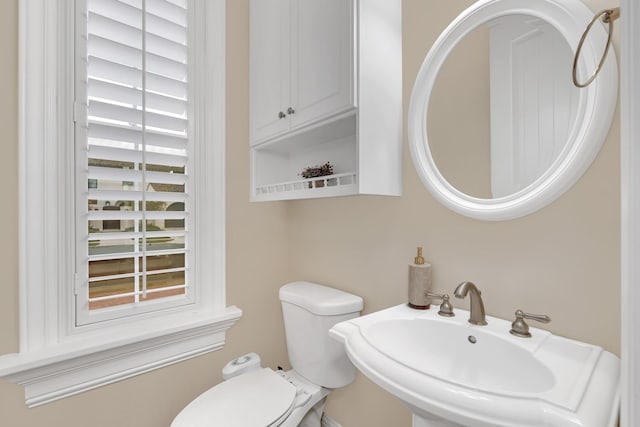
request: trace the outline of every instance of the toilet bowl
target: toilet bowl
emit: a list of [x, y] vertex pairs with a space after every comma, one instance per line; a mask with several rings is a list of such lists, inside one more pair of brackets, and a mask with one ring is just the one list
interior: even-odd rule
[[334, 324], [359, 316], [362, 306], [362, 298], [336, 289], [308, 282], [293, 282], [281, 287], [279, 294], [281, 300], [289, 360], [293, 369], [287, 371], [262, 368], [255, 353], [243, 356], [229, 363], [223, 371], [223, 376], [228, 379], [201, 394], [182, 410], [174, 420], [170, 427], [276, 427], [320, 427], [326, 399], [332, 389], [349, 385], [355, 379], [355, 369], [348, 359], [342, 346], [329, 338], [328, 331]]

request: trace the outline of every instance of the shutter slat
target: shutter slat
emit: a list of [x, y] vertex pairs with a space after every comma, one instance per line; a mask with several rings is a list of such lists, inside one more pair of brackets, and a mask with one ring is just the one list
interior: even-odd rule
[[[88, 151], [88, 157], [91, 159], [100, 159], [125, 162], [138, 163], [142, 163], [142, 152], [140, 151], [97, 145], [90, 145]], [[183, 156], [168, 154], [150, 152], [146, 152], [145, 156], [147, 164], [156, 164], [177, 167], [185, 167], [187, 158]]]
[[151, 183], [177, 185], [184, 185], [187, 180], [187, 176], [183, 174], [177, 173], [168, 173], [162, 172], [148, 171], [146, 174], [146, 182]]
[[[135, 87], [142, 87], [142, 71], [137, 67], [130, 67], [117, 62], [111, 61], [96, 57], [88, 57], [88, 76], [108, 80], [124, 85]], [[146, 80], [147, 90], [186, 100], [187, 94], [187, 84], [183, 79], [177, 80], [161, 75], [150, 73], [147, 69]]]
[[[103, 254], [88, 255], [87, 261], [101, 261], [115, 259], [121, 259], [136, 258], [140, 256], [142, 252], [129, 252], [125, 253]], [[151, 256], [166, 255], [172, 255], [185, 254], [188, 252], [183, 249], [168, 249], [166, 250], [161, 250], [153, 251]]]
[[[88, 301], [90, 303], [100, 302], [118, 299], [129, 297], [133, 297], [137, 295], [143, 295], [143, 292], [139, 291], [135, 292], [131, 292], [105, 296], [99, 297], [89, 298]], [[165, 292], [176, 290], [186, 289], [188, 286], [185, 284], [179, 285], [165, 287], [154, 289], [148, 289], [146, 292], [147, 295], [156, 293]]]
[[[89, 21], [90, 35], [93, 35], [108, 39], [139, 50], [142, 50], [142, 30], [140, 25], [134, 26], [119, 21], [110, 17], [91, 12], [89, 15]], [[180, 63], [185, 63], [187, 58], [187, 50], [185, 44], [177, 43], [161, 36], [147, 31], [145, 39], [145, 45], [148, 52], [166, 57]]]
[[[101, 233], [90, 233], [88, 237], [88, 241], [105, 240], [122, 240], [140, 238], [142, 237], [142, 232], [103, 232]], [[185, 231], [168, 231], [146, 231], [146, 238], [172, 237], [185, 237], [186, 233]]]
[[[142, 220], [143, 216], [141, 211], [126, 211], [122, 210], [118, 211], [109, 211], [98, 210], [94, 211], [90, 211], [87, 213], [89, 221], [104, 220]], [[174, 219], [178, 220], [186, 218], [187, 214], [182, 211], [148, 211], [144, 213], [147, 220], [161, 220]]]
[[[88, 113], [89, 117], [93, 119], [99, 118], [118, 121], [134, 125], [142, 125], [142, 111], [137, 109], [107, 103], [99, 101], [89, 100]], [[147, 126], [180, 132], [185, 132], [188, 123], [186, 119], [149, 112], [145, 112], [145, 121]]]
[[140, 28], [140, 22], [137, 26], [127, 22], [123, 22], [119, 19], [122, 16], [105, 16], [101, 14], [93, 12], [88, 12], [88, 24], [87, 28], [89, 37], [94, 36], [98, 36], [103, 39], [108, 39], [121, 44], [141, 50], [142, 48], [142, 32]]
[[[141, 272], [135, 273], [127, 273], [111, 275], [99, 276], [89, 278], [89, 283], [117, 279], [126, 278], [141, 277], [145, 275], [150, 276], [161, 274], [171, 273], [178, 272], [185, 272], [188, 270], [184, 267], [175, 267], [177, 268], [172, 268], [157, 270], [150, 270], [145, 273]], [[158, 289], [166, 290], [169, 287], [163, 287]], [[177, 285], [180, 286], [185, 286], [183, 285]]]
[[146, 25], [147, 32], [162, 36], [162, 37], [183, 45], [187, 45], [187, 32], [186, 27], [175, 23], [171, 21], [155, 15], [148, 14]]
[[[177, 6], [176, 4], [165, 0], [146, 0], [146, 11], [148, 15], [153, 15], [157, 16], [186, 28], [186, 12], [185, 8]], [[128, 5], [138, 10], [142, 8], [142, 0], [119, 0], [120, 2]]]
[[[140, 26], [141, 18], [142, 14], [141, 9], [142, 4], [140, 0], [135, 1], [119, 0], [88, 0], [88, 9], [109, 17], [113, 18], [132, 26]], [[173, 16], [167, 11], [158, 11], [159, 8], [147, 8], [147, 27], [151, 26], [158, 27], [160, 33], [179, 34], [178, 29], [186, 32], [186, 6], [180, 7], [174, 3], [174, 6], [179, 13], [185, 15], [185, 18]], [[152, 2], [148, 1], [147, 6]]]
[[[89, 79], [88, 86], [88, 96], [91, 97], [105, 99], [110, 99], [117, 102], [135, 105], [142, 105], [142, 91], [138, 89], [133, 88], [93, 79]], [[148, 109], [164, 111], [178, 115], [185, 115], [188, 107], [187, 101], [148, 92], [146, 94], [146, 104]]]
[[[142, 201], [143, 197], [143, 192], [139, 191], [115, 190], [111, 190], [89, 189], [89, 198], [94, 200], [115, 201]], [[185, 193], [175, 192], [159, 192], [147, 191], [145, 194], [146, 201], [175, 203], [178, 202], [184, 202], [187, 197]], [[165, 211], [147, 211], [147, 214], [152, 212], [156, 213]]]
[[89, 100], [88, 115], [90, 119], [107, 119], [131, 124], [132, 125], [141, 125], [142, 121], [142, 112], [136, 109], [119, 106], [98, 101]]
[[[131, 67], [142, 69], [142, 52], [140, 48], [133, 47], [89, 33], [87, 46], [88, 56], [100, 58], [125, 65]], [[145, 57], [147, 71], [179, 80], [186, 81], [188, 71], [185, 63], [179, 62], [172, 59], [151, 53], [147, 51]]]
[[[139, 128], [128, 126], [107, 125], [95, 122], [90, 122], [88, 132], [89, 138], [94, 138], [135, 143], [140, 144], [142, 141], [142, 130]], [[184, 137], [174, 135], [164, 134], [157, 132], [147, 131], [145, 137], [145, 142], [147, 146], [162, 147], [183, 151], [187, 149], [188, 140]]]
[[146, 5], [146, 10], [148, 14], [154, 15], [175, 23], [186, 28], [187, 22], [187, 17], [185, 9], [165, 0], [147, 0]]
[[97, 13], [131, 26], [141, 26], [142, 14], [139, 7], [133, 7], [130, 5], [120, 1], [114, 0], [87, 0], [87, 10]]
[[187, 4], [186, 0], [166, 0], [169, 2], [177, 6], [185, 9], [187, 8]]
[[[93, 179], [117, 181], [121, 181], [142, 182], [142, 172], [138, 170], [94, 166], [90, 166], [89, 169], [88, 178]], [[187, 179], [186, 175], [174, 173], [152, 172], [146, 172], [146, 181], [149, 183], [167, 184], [176, 185], [184, 185]]]
[[137, 170], [118, 168], [113, 168], [94, 166], [89, 166], [88, 179], [106, 180], [115, 181], [119, 181], [142, 182], [142, 171]]
[[141, 70], [142, 68], [142, 51], [95, 35], [88, 35], [87, 50], [89, 58], [94, 57], [105, 59], [114, 62], [118, 63]]

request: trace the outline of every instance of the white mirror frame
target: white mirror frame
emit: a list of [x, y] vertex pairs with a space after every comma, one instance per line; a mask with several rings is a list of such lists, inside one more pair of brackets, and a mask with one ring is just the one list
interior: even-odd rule
[[[437, 75], [449, 54], [464, 37], [478, 26], [498, 17], [516, 14], [537, 17], [550, 23], [565, 38], [574, 53], [584, 30], [595, 14], [580, 0], [479, 0], [457, 17], [443, 32], [436, 41], [427, 55], [417, 76], [411, 98], [408, 116], [409, 144], [415, 168], [424, 184], [436, 199], [455, 212], [472, 218], [484, 220], [507, 220], [527, 215], [551, 203], [571, 187], [583, 174], [595, 158], [608, 134], [616, 106], [618, 94], [618, 72], [614, 50], [610, 49], [607, 58], [599, 75], [589, 87], [580, 90], [579, 107], [575, 125], [561, 154], [546, 172], [530, 185], [511, 195], [493, 199], [481, 199], [466, 194], [453, 187], [438, 170], [429, 148], [426, 124], [429, 101]], [[595, 69], [600, 60], [607, 38], [607, 29], [601, 23], [593, 26], [583, 46], [578, 67], [579, 75], [583, 80]]]

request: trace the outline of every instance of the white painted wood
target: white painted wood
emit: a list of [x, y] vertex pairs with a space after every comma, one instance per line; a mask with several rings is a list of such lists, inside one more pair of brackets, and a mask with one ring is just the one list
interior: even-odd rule
[[[402, 145], [402, 53], [401, 2], [388, 0], [331, 1], [332, 7], [325, 11], [326, 4], [309, 0], [300, 2], [293, 10], [301, 20], [298, 25], [302, 40], [293, 48], [292, 61], [299, 63], [293, 75], [301, 102], [308, 107], [289, 116], [291, 123], [298, 123], [276, 137], [265, 141], [252, 141], [250, 190], [252, 201], [286, 200], [368, 194], [396, 196], [401, 194]], [[344, 185], [292, 191], [290, 183], [301, 180], [300, 174], [306, 166], [321, 165], [330, 161], [337, 175], [355, 175], [355, 182]], [[324, 18], [335, 22], [326, 28], [309, 28], [321, 24]], [[321, 46], [317, 38], [327, 39], [326, 46]], [[324, 16], [322, 20], [312, 24], [316, 16]], [[309, 7], [309, 11], [303, 12], [302, 7]], [[324, 53], [324, 49], [332, 50], [330, 54]]]
[[263, 142], [289, 130], [304, 126], [353, 107], [353, 18], [351, 1], [331, 0], [320, 2], [309, 0], [253, 0], [250, 4], [250, 64], [251, 122], [250, 139], [252, 144]]
[[[337, 188], [336, 186], [308, 189], [302, 192], [288, 190], [301, 190], [303, 186], [303, 177], [299, 175], [304, 167], [331, 161], [335, 174], [355, 174], [357, 167], [355, 130], [356, 126], [356, 116], [352, 114], [316, 127], [310, 126], [303, 131], [287, 133], [287, 137], [271, 143], [264, 144], [255, 149], [251, 150], [253, 166], [253, 193], [263, 201], [270, 200], [282, 200], [296, 198], [308, 198], [352, 194], [358, 190], [355, 179], [349, 182], [350, 186]], [[288, 183], [297, 183], [294, 188], [288, 187]]]
[[206, 61], [192, 81], [204, 82], [194, 101], [197, 105], [197, 114], [207, 118], [191, 130], [196, 136], [214, 142], [197, 147], [195, 168], [202, 172], [196, 177], [194, 214], [199, 238], [194, 242], [197, 267], [193, 272], [197, 290], [196, 302], [192, 305], [78, 328], [74, 314], [75, 298], [74, 254], [75, 250], [74, 155], [72, 146], [75, 106], [73, 100], [74, 66], [73, 62], [74, 2], [69, 0], [19, 0], [19, 197], [20, 353], [0, 356], [0, 377], [24, 385], [28, 405], [37, 405], [103, 385], [220, 348], [224, 345], [225, 332], [242, 314], [237, 307], [226, 307], [225, 292], [224, 175], [224, 130], [225, 92], [224, 65], [225, 29], [225, 0], [198, 2], [198, 13], [206, 15], [207, 25], [199, 26], [193, 36], [203, 41], [197, 60]]
[[[76, 105], [74, 101], [74, 93], [61, 88], [73, 88], [75, 76], [73, 58], [75, 31], [74, 18], [68, 9], [70, 2], [65, 0], [64, 7], [58, 7], [57, 16], [59, 25], [56, 62], [59, 70], [57, 77], [57, 99], [56, 110], [58, 123], [72, 124], [76, 117]], [[74, 151], [75, 147], [67, 141], [73, 141], [75, 137], [73, 126], [59, 126], [56, 144], [58, 151], [56, 164], [59, 168], [56, 189], [65, 193], [59, 193], [59, 212], [57, 218], [57, 224], [49, 224], [48, 226], [59, 227], [59, 233], [74, 233], [76, 225], [75, 216], [75, 193], [66, 184], [74, 182], [75, 172]], [[61, 336], [70, 335], [75, 323], [75, 292], [76, 277], [74, 273], [74, 266], [69, 264], [59, 264], [58, 277], [57, 283], [66, 283], [72, 285], [57, 288], [59, 300], [50, 302], [49, 310], [52, 314], [57, 312], [57, 321], [53, 322], [59, 330], [52, 331], [49, 343], [56, 343]], [[71, 238], [58, 239], [58, 255], [61, 259], [70, 260], [75, 259], [75, 243]], [[58, 58], [68, 58], [70, 61], [62, 61]], [[57, 235], [49, 238], [56, 239]], [[67, 142], [60, 145], [60, 141]], [[51, 113], [54, 118], [56, 113]], [[55, 228], [50, 232], [55, 233]]]
[[[68, 146], [63, 146], [58, 138], [58, 125], [56, 97], [59, 74], [57, 41], [59, 32], [59, 17], [69, 12], [68, 2], [56, 1], [22, 1], [19, 5], [19, 125], [19, 267], [20, 293], [20, 352], [36, 351], [56, 341], [60, 325], [58, 316], [47, 315], [58, 313], [58, 296], [63, 293], [53, 283], [70, 271], [58, 263], [57, 255], [67, 254], [58, 252], [65, 244], [56, 238], [56, 227], [60, 227], [57, 232], [73, 236], [73, 229], [63, 219], [65, 208], [64, 201], [73, 199], [69, 186], [59, 186], [65, 164], [58, 164], [59, 156], [69, 155]], [[69, 109], [61, 109], [59, 113], [62, 119]]]
[[[409, 143], [414, 164], [422, 181], [436, 199], [455, 212], [473, 218], [485, 220], [506, 220], [526, 215], [544, 207], [559, 197], [577, 181], [595, 158], [609, 131], [617, 99], [617, 67], [614, 53], [611, 49], [599, 77], [594, 83], [580, 92], [575, 128], [561, 154], [552, 166], [531, 185], [511, 195], [493, 199], [480, 199], [461, 192], [448, 183], [438, 169], [430, 152], [425, 123], [428, 112], [428, 101], [437, 75], [448, 54], [462, 38], [475, 28], [499, 17], [513, 13], [528, 15], [547, 21], [559, 31], [574, 51], [586, 26], [593, 16], [593, 12], [579, 0], [542, 0], [534, 2], [526, 0], [480, 0], [467, 9], [450, 24], [433, 45], [420, 70], [412, 94], [408, 118], [409, 126]], [[603, 26], [598, 24], [593, 26], [590, 36], [585, 43], [578, 66], [579, 75], [585, 75], [598, 64], [607, 35]]]
[[621, 214], [622, 276], [621, 309], [622, 344], [621, 405], [621, 427], [634, 427], [640, 424], [640, 312], [638, 308], [640, 304], [640, 147], [638, 143], [640, 139], [640, 85], [637, 80], [640, 75], [640, 5], [634, 0], [621, 0], [621, 33], [621, 99]]
[[289, 114], [290, 126], [293, 129], [352, 108], [354, 99], [353, 78], [354, 57], [353, 52], [353, 9], [351, 1], [339, 0], [296, 0], [291, 3], [290, 38], [291, 67], [290, 84], [291, 94], [289, 106], [294, 112]]
[[226, 293], [226, 195], [226, 72], [225, 61], [226, 43], [226, 0], [208, 0], [206, 10], [206, 25], [202, 30], [205, 34], [205, 47], [216, 54], [209, 54], [204, 57], [206, 62], [198, 77], [199, 82], [206, 82], [203, 93], [199, 99], [204, 105], [204, 109], [199, 109], [198, 114], [206, 140], [219, 142], [215, 144], [203, 144], [196, 149], [197, 167], [200, 172], [201, 181], [195, 187], [196, 212], [206, 212], [195, 217], [195, 227], [202, 232], [194, 244], [196, 263], [199, 267], [194, 280], [201, 285], [197, 297], [202, 307], [210, 307], [216, 310], [224, 310], [227, 304]]
[[561, 153], [570, 135], [575, 118], [579, 91], [573, 84], [567, 70], [572, 68], [573, 53], [563, 37], [546, 21], [522, 15], [511, 15], [498, 19], [490, 25], [490, 95], [491, 117], [491, 188], [493, 198], [508, 196], [530, 185], [546, 171]]
[[284, 132], [289, 128], [288, 119], [278, 114], [284, 115], [289, 104], [289, 26], [290, 0], [253, 0], [250, 5], [250, 141], [254, 143]]
[[358, 172], [359, 194], [401, 195], [402, 189], [401, 175], [402, 165], [402, 142], [403, 116], [402, 83], [402, 17], [401, 2], [385, 0], [362, 0], [357, 3], [358, 11], [358, 56], [357, 60], [358, 98]]
[[30, 408], [89, 390], [219, 349], [224, 346], [226, 331], [238, 320], [242, 313], [237, 307], [230, 307], [224, 311], [198, 314], [181, 314], [140, 323], [134, 328], [127, 326], [84, 335], [38, 351], [0, 356], [0, 378], [25, 386], [25, 402]]

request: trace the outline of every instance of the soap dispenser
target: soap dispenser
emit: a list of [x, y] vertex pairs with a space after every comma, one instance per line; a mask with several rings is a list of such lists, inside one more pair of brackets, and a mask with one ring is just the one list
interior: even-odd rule
[[417, 256], [416, 256], [413, 263], [409, 265], [408, 305], [412, 308], [425, 310], [430, 308], [430, 300], [427, 296], [427, 292], [431, 290], [432, 285], [431, 264], [425, 262], [422, 252], [422, 247], [417, 247]]

